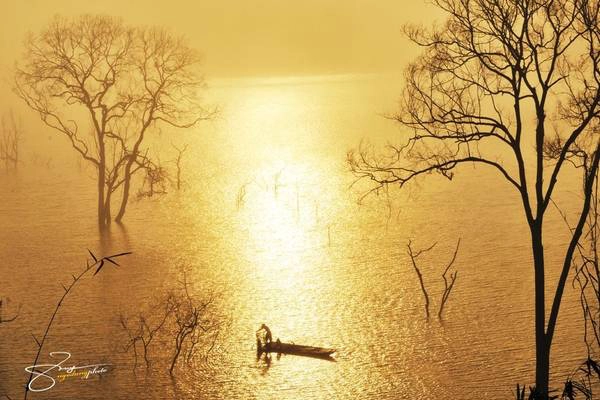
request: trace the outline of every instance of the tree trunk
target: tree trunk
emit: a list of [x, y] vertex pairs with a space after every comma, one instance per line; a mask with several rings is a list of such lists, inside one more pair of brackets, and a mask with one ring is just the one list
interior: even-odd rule
[[125, 170], [123, 186], [123, 191], [120, 208], [118, 213], [115, 219], [116, 222], [121, 222], [122, 219], [126, 211], [126, 209], [130, 192], [131, 180], [131, 168], [133, 164], [133, 157], [127, 164]]
[[536, 332], [536, 391], [540, 399], [548, 399], [549, 387], [550, 359], [550, 344], [543, 335], [540, 339]]
[[98, 221], [100, 229], [104, 228], [106, 225], [105, 192], [106, 184], [106, 157], [105, 150], [104, 135], [102, 131], [100, 131], [96, 123], [95, 123], [97, 135], [98, 149], [98, 183], [97, 181], [98, 189]]
[[180, 342], [179, 336], [177, 337], [176, 338], [176, 350], [173, 356], [170, 367], [169, 372], [170, 375], [173, 376], [173, 371], [176, 363], [180, 354], [183, 341], [183, 339], [182, 338]]
[[147, 118], [134, 145], [129, 159], [125, 167], [124, 181], [123, 194], [119, 211], [115, 219], [116, 222], [121, 222], [126, 210], [127, 205], [130, 192], [131, 180], [132, 173], [131, 170], [135, 161], [139, 154], [140, 145], [143, 141], [145, 132], [153, 121], [153, 117], [156, 105], [155, 99], [153, 99], [152, 105]]
[[544, 255], [542, 235], [542, 225], [541, 221], [535, 221], [531, 227], [532, 246], [534, 261], [535, 289], [535, 330], [536, 352], [536, 389], [538, 394], [542, 399], [546, 399], [548, 395], [549, 385], [550, 355], [550, 351], [551, 343], [548, 343], [545, 330], [545, 276]]
[[98, 164], [98, 180], [97, 184], [98, 192], [98, 206], [97, 204], [98, 210], [98, 223], [100, 228], [104, 228], [106, 225], [105, 202], [105, 166], [102, 160], [99, 166]]
[[104, 210], [106, 225], [110, 225], [111, 223], [111, 196], [112, 192], [110, 187], [108, 187], [107, 190], [105, 202], [105, 210]]
[[120, 208], [118, 213], [115, 219], [116, 222], [121, 222], [126, 210], [130, 193], [130, 190], [132, 173], [131, 171], [134, 163], [139, 154], [139, 148], [142, 142], [144, 137], [144, 133], [151, 121], [150, 118], [145, 124], [139, 137], [134, 145], [130, 156], [125, 167], [124, 176], [124, 180], [123, 193]]

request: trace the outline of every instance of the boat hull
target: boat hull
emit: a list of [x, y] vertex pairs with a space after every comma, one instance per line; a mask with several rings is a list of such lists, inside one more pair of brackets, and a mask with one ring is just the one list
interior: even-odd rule
[[335, 349], [318, 347], [301, 345], [294, 344], [290, 343], [276, 342], [272, 342], [262, 347], [261, 351], [271, 353], [276, 353], [297, 355], [301, 356], [318, 357], [328, 358], [336, 351]]

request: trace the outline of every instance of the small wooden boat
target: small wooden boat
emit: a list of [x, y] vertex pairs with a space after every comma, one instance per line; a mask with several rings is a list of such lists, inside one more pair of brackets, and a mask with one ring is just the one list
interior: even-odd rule
[[335, 349], [301, 345], [290, 343], [284, 343], [279, 341], [275, 341], [259, 348], [259, 351], [271, 353], [289, 354], [301, 356], [324, 358], [328, 358], [337, 351]]

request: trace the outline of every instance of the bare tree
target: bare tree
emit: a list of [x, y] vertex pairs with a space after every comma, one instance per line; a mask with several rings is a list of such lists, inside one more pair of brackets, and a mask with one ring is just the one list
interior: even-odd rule
[[7, 116], [2, 116], [1, 120], [0, 145], [0, 161], [2, 161], [6, 170], [11, 169], [16, 169], [20, 161], [19, 154], [20, 145], [22, 141], [23, 129], [20, 119], [16, 118], [12, 109]]
[[15, 91], [31, 109], [37, 112], [44, 123], [67, 138], [75, 151], [97, 170], [97, 205], [99, 226], [105, 226], [111, 222], [111, 204], [113, 192], [121, 191], [116, 221], [121, 221], [126, 211], [134, 174], [150, 165], [143, 160], [148, 154], [144, 139], [162, 126], [189, 128], [213, 114], [200, 106], [197, 94], [203, 83], [196, 71], [200, 56], [182, 40], [174, 37], [160, 28], [134, 28], [127, 26], [120, 20], [112, 17], [86, 15], [70, 19], [57, 17], [40, 33], [30, 35], [25, 46], [25, 55], [16, 72]]
[[211, 351], [218, 336], [221, 321], [212, 317], [209, 312], [211, 305], [214, 300], [214, 296], [202, 301], [195, 298], [189, 291], [189, 284], [185, 271], [181, 282], [181, 295], [175, 298], [180, 300], [175, 303], [174, 312], [174, 322], [173, 326], [174, 340], [174, 347], [169, 370], [169, 374], [173, 376], [173, 371], [181, 355], [184, 354], [185, 361], [189, 363], [196, 353], [198, 344], [202, 339], [209, 338], [211, 344], [206, 348]]
[[135, 122], [135, 140], [125, 165], [123, 194], [119, 211], [116, 217], [116, 221], [121, 221], [125, 212], [128, 200], [132, 174], [137, 157], [140, 153], [145, 135], [158, 124], [162, 124], [177, 128], [188, 128], [192, 127], [202, 120], [207, 120], [213, 116], [214, 111], [207, 111], [198, 104], [198, 92], [202, 85], [202, 81], [197, 75], [194, 69], [199, 64], [199, 55], [180, 38], [174, 38], [162, 29], [151, 28], [136, 31], [136, 44], [132, 65], [140, 78], [139, 82], [143, 89], [138, 95], [138, 99], [132, 108]]
[[182, 167], [182, 162], [184, 153], [187, 151], [189, 145], [185, 144], [182, 148], [178, 147], [173, 144], [172, 143], [172, 147], [177, 151], [177, 156], [174, 161], [176, 166], [176, 186], [177, 190], [180, 190], [181, 188], [182, 181], [181, 177]]
[[[405, 32], [412, 41], [423, 47], [423, 54], [407, 68], [401, 111], [393, 117], [408, 130], [402, 143], [379, 155], [364, 147], [348, 154], [349, 165], [358, 178], [366, 178], [376, 183], [370, 190], [375, 192], [391, 184], [403, 185], [423, 175], [437, 173], [451, 180], [456, 169], [464, 164], [479, 164], [494, 169], [518, 192], [530, 232], [535, 292], [536, 395], [540, 398], [548, 398], [551, 347], [564, 289], [578, 242], [589, 211], [593, 181], [598, 169], [600, 151], [600, 25], [598, 0], [514, 0], [434, 0], [434, 4], [446, 13], [448, 19], [442, 26], [428, 30], [422, 27], [406, 27]], [[549, 314], [546, 309], [546, 266], [543, 238], [544, 220], [561, 172], [576, 158], [584, 162], [586, 167], [579, 170], [584, 181], [581, 203], [577, 205], [577, 219], [564, 255]]]
[[186, 271], [182, 269], [181, 276], [177, 286], [156, 299], [156, 304], [149, 310], [142, 312], [135, 318], [128, 318], [123, 315], [119, 316], [120, 324], [127, 336], [123, 348], [123, 352], [133, 352], [135, 372], [141, 352], [145, 362], [146, 370], [150, 371], [151, 361], [150, 353], [155, 342], [166, 343], [164, 348], [168, 354], [168, 370], [170, 375], [174, 375], [176, 365], [182, 358], [188, 365], [200, 350], [206, 359], [214, 347], [222, 327], [223, 319], [215, 313], [212, 307], [215, 298], [213, 294], [204, 299], [199, 299], [191, 290], [191, 284], [187, 277]]
[[168, 171], [161, 164], [159, 159], [156, 163], [144, 156], [143, 158], [136, 160], [140, 168], [144, 168], [145, 174], [142, 185], [138, 192], [138, 198], [146, 197], [150, 197], [161, 194], [166, 194], [167, 190], [166, 186], [168, 179]]
[[172, 296], [168, 295], [161, 304], [153, 308], [156, 311], [150, 315], [139, 314], [135, 323], [135, 328], [131, 326], [130, 320], [123, 315], [119, 315], [119, 321], [121, 326], [128, 336], [128, 340], [123, 347], [125, 353], [133, 350], [134, 358], [134, 363], [133, 370], [136, 371], [138, 360], [138, 347], [141, 343], [141, 349], [143, 352], [143, 356], [147, 370], [149, 370], [151, 362], [149, 355], [151, 346], [154, 340], [160, 333], [166, 323], [168, 318], [173, 314], [175, 303]]

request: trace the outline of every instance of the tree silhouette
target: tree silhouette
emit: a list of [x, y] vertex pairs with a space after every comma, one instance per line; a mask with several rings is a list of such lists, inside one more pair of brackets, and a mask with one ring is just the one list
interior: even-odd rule
[[198, 54], [180, 39], [159, 28], [135, 28], [127, 26], [119, 19], [106, 16], [85, 15], [71, 19], [55, 17], [46, 29], [37, 34], [30, 34], [25, 46], [25, 54], [16, 71], [15, 90], [28, 106], [38, 113], [45, 124], [67, 137], [74, 150], [97, 170], [98, 210], [98, 221], [101, 227], [111, 223], [111, 196], [120, 189], [121, 195], [115, 221], [121, 221], [126, 211], [134, 173], [154, 167], [144, 142], [148, 135], [162, 126], [188, 129], [213, 114], [202, 108], [197, 97], [203, 82], [195, 70], [200, 60]]
[[[434, 4], [449, 16], [444, 25], [430, 30], [417, 26], [407, 26], [404, 31], [412, 41], [423, 48], [423, 54], [406, 69], [406, 83], [399, 113], [393, 117], [407, 129], [402, 145], [389, 147], [389, 152], [377, 152], [365, 146], [349, 152], [347, 161], [356, 176], [376, 182], [369, 192], [375, 192], [393, 183], [401, 186], [421, 176], [435, 172], [451, 180], [456, 169], [463, 164], [480, 164], [495, 169], [519, 194], [530, 231], [535, 288], [536, 388], [538, 398], [548, 398], [550, 352], [562, 297], [574, 254], [589, 212], [594, 178], [597, 174], [600, 155], [599, 115], [600, 85], [600, 25], [598, 0], [512, 0], [434, 0]], [[544, 220], [561, 172], [568, 165], [578, 166], [583, 182], [582, 200], [577, 209], [577, 222], [574, 226], [562, 262], [560, 276], [548, 315], [545, 307], [546, 269], [543, 236]]]
[[20, 119], [16, 117], [12, 110], [7, 114], [9, 115], [0, 117], [0, 162], [3, 162], [5, 170], [17, 168], [20, 162], [20, 148], [23, 137], [23, 132], [24, 130]]

